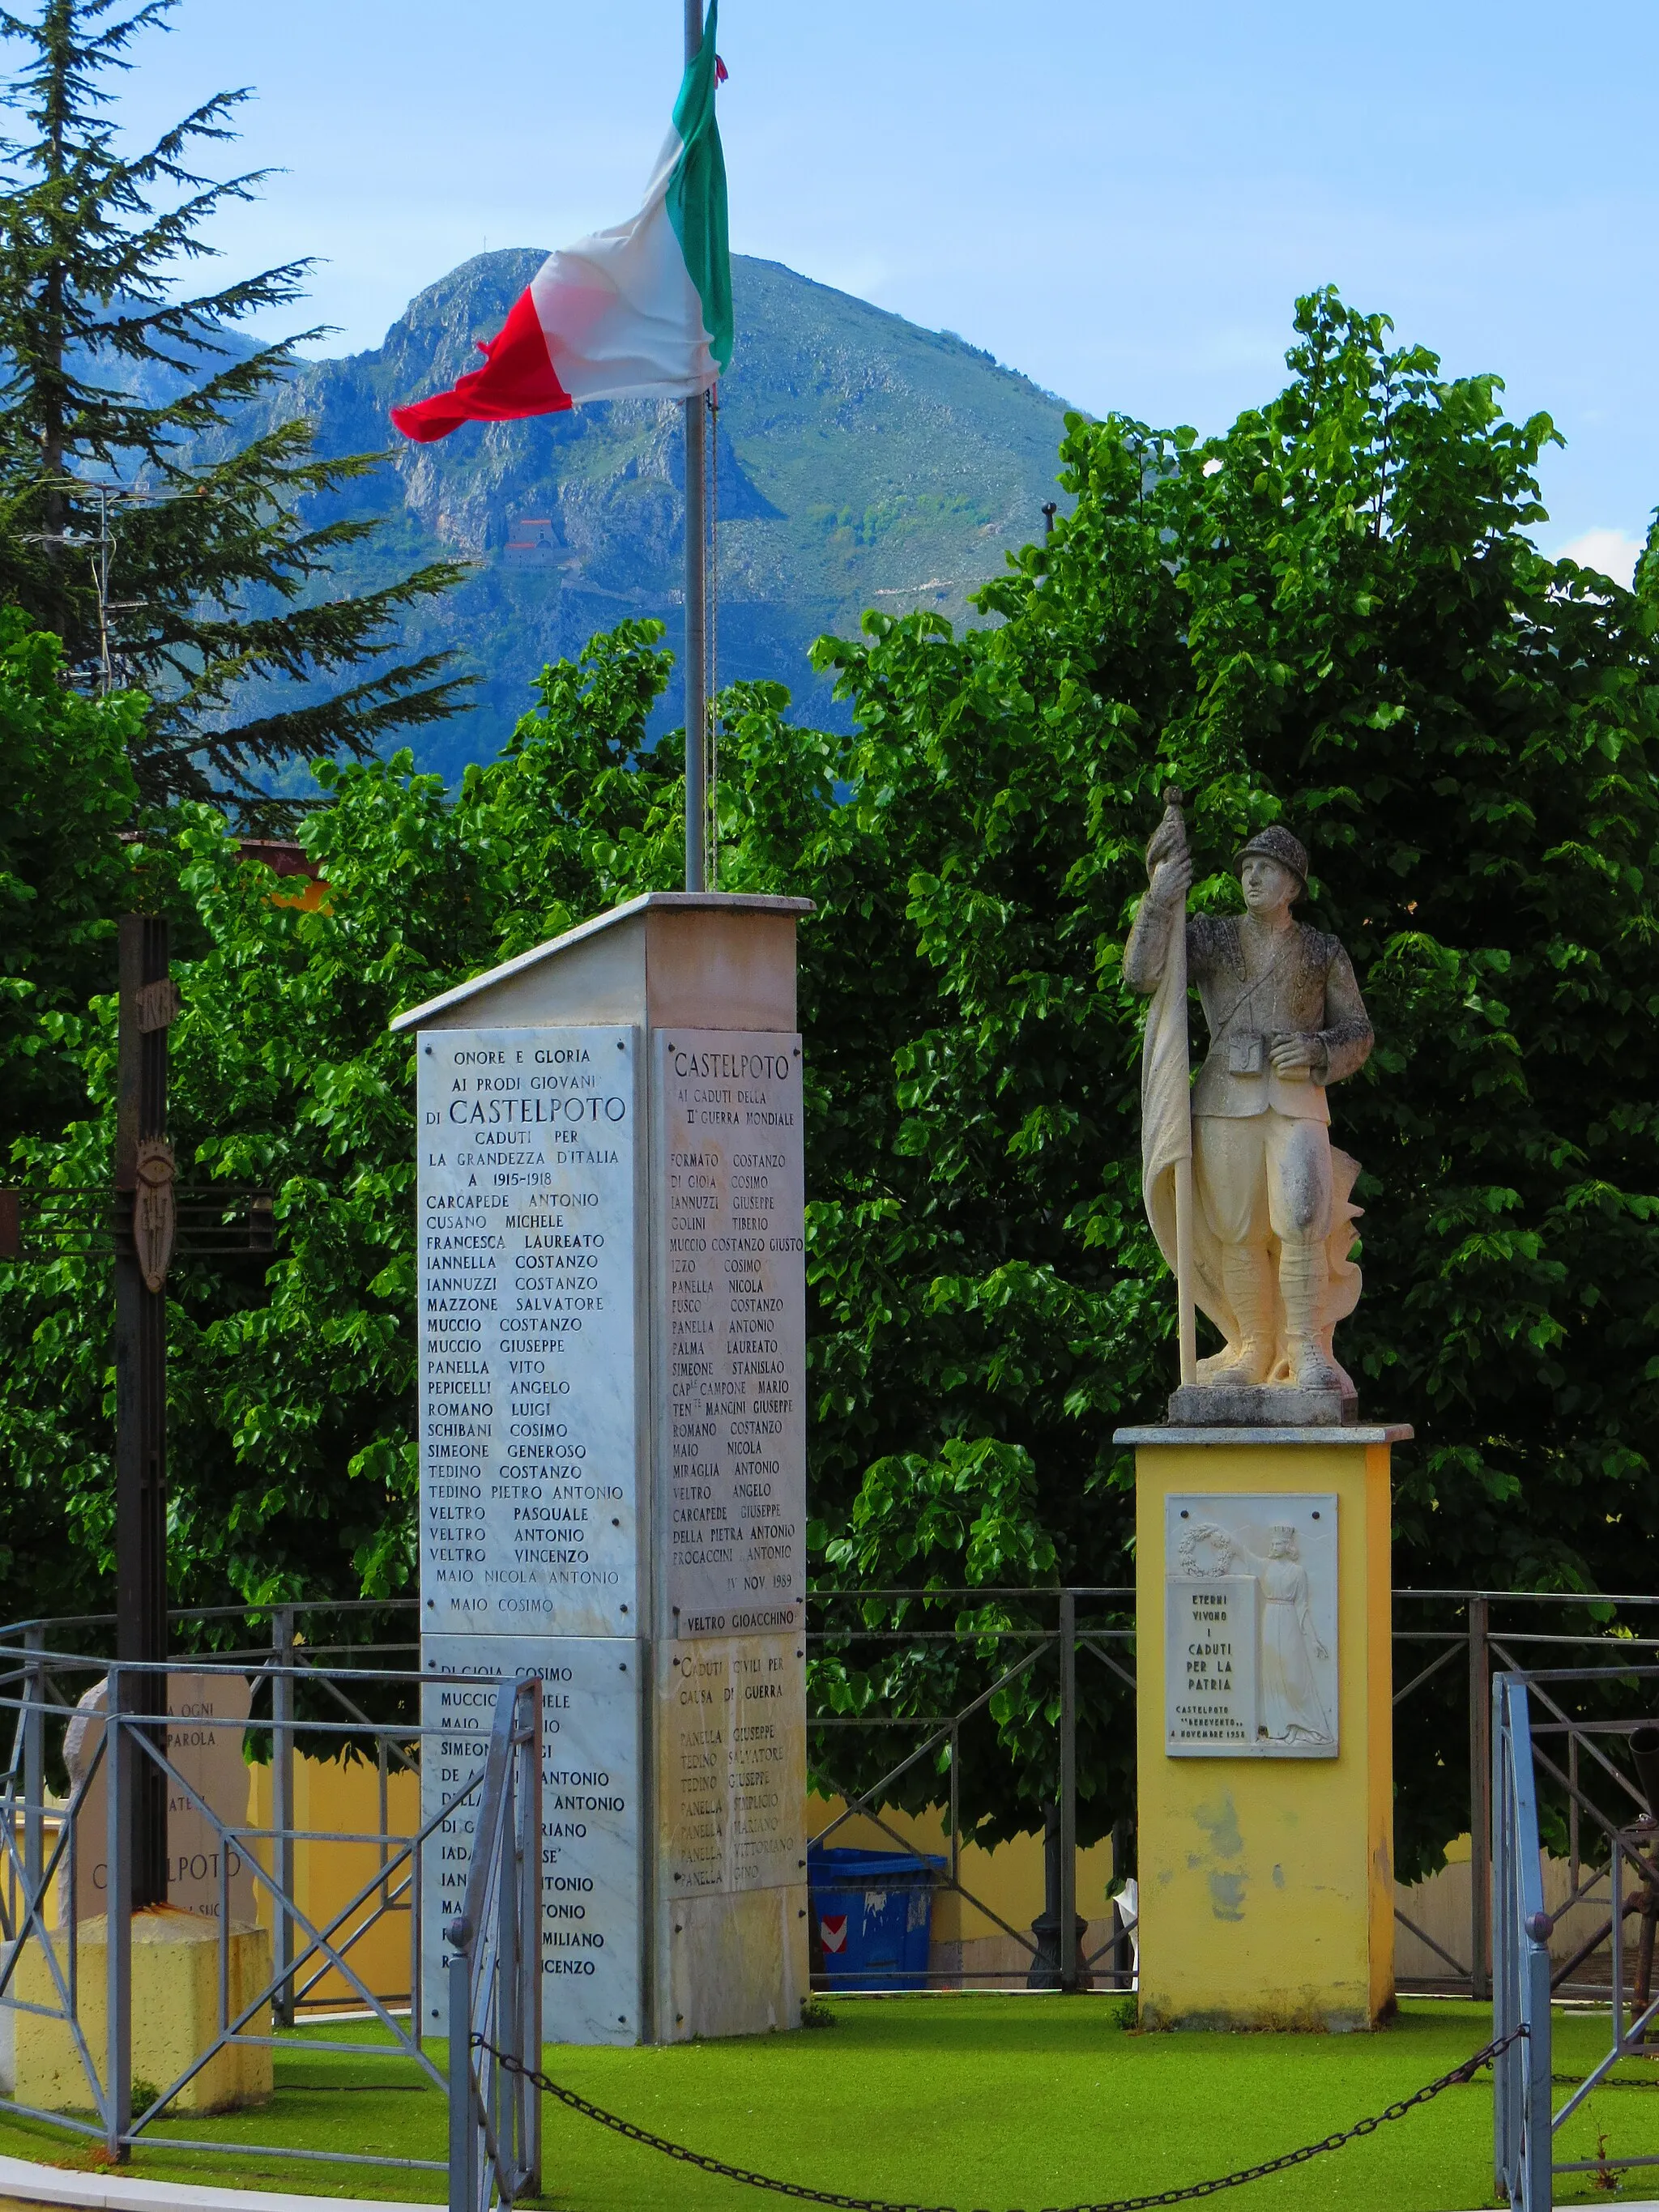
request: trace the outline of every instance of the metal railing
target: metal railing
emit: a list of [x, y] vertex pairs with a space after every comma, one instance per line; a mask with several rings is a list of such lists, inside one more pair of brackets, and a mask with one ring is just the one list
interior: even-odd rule
[[[11, 2014], [14, 2070], [33, 2039], [50, 2038], [52, 2102], [32, 2100], [15, 2070], [0, 2108], [98, 2142], [112, 2162], [144, 2141], [223, 2156], [226, 2144], [174, 2130], [191, 2103], [218, 2099], [217, 2083], [258, 2055], [292, 2047], [292, 2027], [309, 2012], [354, 2014], [350, 2040], [308, 2027], [304, 2052], [404, 2061], [422, 2086], [447, 2097], [453, 2075], [422, 2045], [422, 1880], [428, 1844], [459, 1814], [490, 1842], [483, 1872], [471, 1869], [459, 1962], [470, 1968], [475, 2007], [494, 2040], [540, 2034], [538, 1948], [539, 1686], [504, 1685], [496, 1729], [511, 1748], [504, 1783], [495, 1754], [428, 1796], [419, 1817], [398, 1827], [390, 1815], [391, 1778], [422, 1769], [422, 1693], [464, 1679], [472, 1692], [489, 1682], [374, 1662], [410, 1648], [354, 1640], [356, 1620], [330, 1643], [325, 1613], [370, 1608], [276, 1608], [270, 1646], [175, 1656], [166, 1668], [114, 1664], [94, 1650], [58, 1648], [65, 1633], [79, 1645], [104, 1640], [105, 1621], [33, 1622], [0, 1631], [0, 1715], [12, 1717], [10, 1755], [0, 1779], [0, 2011]], [[212, 1893], [197, 1900], [216, 1949], [217, 2005], [191, 2062], [135, 2097], [131, 1803], [143, 1764], [158, 1771], [173, 1810], [200, 1823]], [[374, 1762], [379, 1825], [325, 1829], [296, 1820], [295, 1761], [298, 1752]], [[240, 1792], [209, 1794], [169, 1730], [228, 1736], [240, 1765], [270, 1761], [271, 1817], [256, 1821]], [[534, 2115], [486, 2077], [482, 2083], [489, 2191], [537, 2164]], [[238, 2142], [239, 2154], [446, 2173], [448, 2160]], [[313, 1906], [294, 1876], [301, 1846], [341, 1846], [361, 1862], [325, 1906]], [[167, 1675], [184, 1673], [224, 1688], [208, 1720], [183, 1723], [167, 1713]], [[70, 1790], [54, 1799], [46, 1784], [73, 1747]], [[248, 1619], [228, 1613], [185, 1617], [198, 1632]], [[96, 1989], [88, 1982], [88, 1943], [103, 1944]], [[516, 1869], [502, 1899], [499, 1860], [505, 1850]], [[482, 1894], [495, 1917], [483, 1932], [472, 1907]], [[380, 1971], [366, 1963], [378, 1937]]]
[[[809, 1854], [857, 1820], [872, 1824], [895, 1850], [927, 1868], [934, 1893], [953, 1893], [1024, 1955], [1016, 1967], [893, 1971], [894, 1987], [1014, 1982], [1072, 1991], [1093, 1986], [1132, 1987], [1129, 1942], [1134, 1923], [1113, 1903], [1106, 1940], [1091, 1952], [1084, 1948], [1078, 1910], [1078, 1658], [1085, 1656], [1109, 1672], [1124, 1697], [1122, 1720], [1129, 1742], [1133, 1739], [1133, 1590], [1103, 1586], [1060, 1589], [889, 1589], [820, 1595], [811, 1601], [829, 1620], [807, 1633], [810, 1685], [816, 1675], [819, 1710], [808, 1713], [811, 1780], [818, 1791], [842, 1796], [843, 1808], [809, 1838]], [[1052, 1790], [1031, 1808], [1046, 1824], [1045, 1911], [1029, 1931], [1014, 1926], [963, 1878], [961, 1782], [965, 1739], [994, 1740], [1012, 1708], [1040, 1731], [1048, 1730], [1052, 1709]], [[953, 1673], [953, 1660], [985, 1678], [968, 1700], [946, 1711], [837, 1711], [825, 1677], [834, 1665], [846, 1679], [863, 1678], [900, 1662], [918, 1694]], [[934, 1869], [929, 1855], [894, 1826], [889, 1814], [894, 1799], [918, 1769], [937, 1776], [944, 1800], [945, 1866]], [[836, 1773], [833, 1741], [844, 1731], [888, 1732], [911, 1739], [890, 1763], [878, 1758], [869, 1778], [844, 1785]], [[882, 1625], [832, 1618], [837, 1605], [879, 1616]], [[958, 1613], [951, 1625], [927, 1625], [944, 1605]], [[814, 1987], [834, 1987], [835, 1976], [815, 1970]], [[1029, 1617], [1052, 1607], [1052, 1627]], [[1020, 1617], [998, 1620], [999, 1609]]]
[[1501, 2051], [1494, 2064], [1494, 2190], [1517, 2212], [1551, 2212], [1553, 2174], [1550, 1918], [1544, 1910], [1539, 1826], [1529, 1711], [1525, 1684], [1501, 1673], [1492, 1684], [1492, 1954], [1494, 2040], [1521, 2028], [1525, 2033]]
[[[809, 1768], [812, 1788], [843, 1805], [809, 1840], [823, 1845], [856, 1822], [873, 1824], [886, 1846], [928, 1869], [935, 1894], [956, 1894], [990, 1931], [1018, 1946], [1018, 1965], [969, 1968], [950, 1962], [887, 1975], [891, 1987], [1020, 1983], [1064, 1989], [1133, 1987], [1130, 1914], [1107, 1899], [1105, 1941], [1092, 1951], [1060, 1942], [1060, 1931], [1093, 1917], [1078, 1907], [1079, 1807], [1108, 1790], [1120, 1800], [1105, 1827], [1113, 1834], [1112, 1888], [1122, 1898], [1133, 1828], [1135, 1659], [1134, 1591], [1121, 1585], [1066, 1588], [914, 1587], [814, 1592], [809, 1598]], [[1605, 1686], [1659, 1651], [1659, 1639], [1642, 1632], [1659, 1599], [1650, 1595], [1397, 1589], [1394, 1593], [1394, 1706], [1411, 1724], [1402, 1746], [1431, 1744], [1436, 1759], [1455, 1770], [1467, 1749], [1470, 1849], [1468, 1933], [1461, 1945], [1443, 1925], [1438, 1936], [1397, 1904], [1395, 1920], [1427, 1950], [1442, 1971], [1401, 1979], [1401, 1985], [1492, 1997], [1492, 1670], [1598, 1654], [1604, 1664], [1584, 1671], [1585, 1683]], [[1047, 1771], [1030, 1796], [1031, 1826], [1046, 1822], [1049, 1850], [1042, 1913], [1029, 1929], [1015, 1926], [975, 1889], [963, 1862], [964, 1761], [1000, 1759]], [[1571, 1904], [1596, 1901], [1598, 1875], [1581, 1848], [1591, 1829], [1575, 1795], [1588, 1737], [1567, 1734], [1561, 1820], [1551, 1838], [1569, 1870]], [[927, 1802], [942, 1816], [941, 1869], [931, 1869], [929, 1850], [894, 1825], [892, 1808]], [[1555, 1985], [1594, 1996], [1598, 1945], [1579, 1946]], [[1105, 1671], [1108, 1696], [1079, 1702], [1079, 1660]], [[814, 1972], [815, 1987], [836, 1987], [836, 1975]], [[1101, 1755], [1118, 1747], [1109, 1773]]]
[[498, 1692], [463, 1911], [445, 1927], [449, 1966], [449, 2212], [487, 2212], [495, 2194], [505, 2206], [541, 2187], [540, 2095], [532, 2078], [541, 2059], [541, 1685], [532, 1678], [502, 1685]]
[[[1611, 1648], [1601, 1666], [1502, 1672], [1494, 1676], [1492, 1703], [1494, 2033], [1521, 2027], [1525, 2036], [1500, 2059], [1494, 2111], [1494, 2168], [1498, 2186], [1516, 2212], [1548, 2212], [1556, 2177], [1593, 2175], [1600, 2187], [1613, 2188], [1620, 2171], [1659, 2166], [1659, 2154], [1610, 2154], [1602, 2141], [1594, 2159], [1558, 2160], [1553, 2140], [1622, 2059], [1652, 2060], [1659, 2048], [1659, 1997], [1653, 1990], [1655, 1932], [1659, 1908], [1659, 1729], [1640, 1708], [1659, 1698], [1659, 1665], [1624, 1660]], [[1587, 1991], [1606, 2007], [1609, 2030], [1607, 2051], [1553, 2110], [1551, 1999], [1583, 1985], [1572, 1978], [1604, 1952], [1608, 1978]], [[1551, 1910], [1544, 1893], [1542, 1841], [1549, 1827], [1561, 1825], [1570, 1814], [1573, 1850], [1567, 1894]], [[1568, 1915], [1591, 1905], [1598, 1925], [1558, 1961], [1550, 1948]], [[1637, 1717], [1611, 1717], [1606, 1709], [1614, 1700], [1638, 1709]], [[1633, 1918], [1640, 1924], [1632, 1972], [1626, 1928]], [[1622, 1739], [1635, 1774], [1613, 1756]]]

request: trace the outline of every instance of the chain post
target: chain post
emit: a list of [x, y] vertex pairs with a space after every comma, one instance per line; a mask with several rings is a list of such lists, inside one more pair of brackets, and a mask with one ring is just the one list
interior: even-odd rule
[[478, 2122], [471, 2047], [471, 1989], [472, 1935], [463, 1935], [456, 1941], [457, 1923], [446, 1929], [446, 1939], [455, 1945], [447, 1966], [449, 2044], [448, 2130], [449, 2133], [449, 2212], [478, 2212]]
[[[502, 1859], [497, 1884], [494, 2009], [495, 2031], [511, 2058], [532, 2066], [538, 2061], [523, 2051], [524, 2010], [520, 2000], [520, 1890], [515, 1863], [519, 1837], [518, 1747], [515, 1742], [508, 1758], [504, 1778], [505, 1797], [498, 1847]], [[520, 2081], [508, 2075], [503, 2097], [500, 2074], [490, 2075], [492, 2114], [502, 2170], [511, 2177], [523, 2163], [525, 2145], [520, 2129], [524, 2110]], [[515, 1692], [514, 1716], [517, 1735], [518, 1700]]]
[[1489, 1670], [1489, 1602], [1484, 1594], [1470, 1595], [1468, 1608], [1468, 1678], [1471, 1869], [1471, 1996], [1480, 2002], [1492, 1997], [1491, 1947], [1492, 1885], [1491, 1828], [1492, 1720]]
[[134, 1751], [126, 1719], [131, 1689], [125, 1672], [118, 1663], [108, 1672], [105, 1730], [106, 1829], [106, 2057], [105, 2074], [105, 2152], [110, 2164], [124, 2163], [129, 2155], [125, 2140], [131, 2118], [131, 1942]]
[[273, 1937], [278, 1979], [272, 2000], [276, 2027], [289, 2030], [295, 2026], [295, 1984], [290, 1970], [295, 1954], [293, 1923], [290, 1909], [295, 1881], [294, 1728], [295, 1608], [279, 1606], [273, 1617], [272, 1638], [276, 1670], [272, 1681], [273, 1741], [272, 1745], [273, 1872], [276, 1886]]
[[1076, 1598], [1073, 1591], [1063, 1589], [1060, 1595], [1060, 1686], [1059, 1811], [1059, 1926], [1055, 1949], [1061, 1991], [1074, 1994], [1085, 1984], [1077, 1929], [1076, 1755]]

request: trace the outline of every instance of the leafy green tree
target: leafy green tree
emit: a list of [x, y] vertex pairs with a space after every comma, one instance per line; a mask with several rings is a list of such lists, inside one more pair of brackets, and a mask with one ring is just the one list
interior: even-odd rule
[[[307, 910], [287, 880], [246, 861], [218, 812], [186, 801], [167, 844], [130, 847], [132, 900], [178, 916], [184, 1013], [170, 1033], [171, 1127], [183, 1182], [261, 1185], [276, 1193], [277, 1259], [181, 1260], [170, 1273], [170, 1565], [177, 1603], [405, 1593], [414, 1570], [415, 1318], [410, 1046], [386, 1033], [393, 1012], [648, 884], [680, 880], [680, 778], [674, 744], [643, 750], [645, 719], [667, 678], [658, 625], [635, 624], [598, 641], [586, 663], [547, 672], [542, 714], [527, 717], [500, 762], [470, 774], [456, 801], [400, 758], [319, 769], [331, 805], [307, 817], [303, 834], [327, 881], [325, 902]], [[0, 1279], [0, 1604], [18, 1613], [89, 1609], [109, 1588], [113, 1529], [110, 1268], [94, 1237], [40, 1237]], [[26, 1195], [107, 1182], [114, 1139], [115, 1004], [102, 997], [85, 1014], [52, 1023], [90, 1105], [57, 1137], [27, 1136], [13, 1148]]]
[[[1061, 457], [1075, 514], [983, 596], [995, 623], [957, 637], [935, 617], [866, 617], [862, 637], [820, 647], [857, 720], [849, 738], [792, 728], [776, 686], [738, 685], [723, 701], [721, 843], [726, 887], [805, 892], [800, 1017], [809, 1043], [810, 1455], [817, 1571], [858, 1620], [963, 1620], [977, 1644], [830, 1648], [819, 1692], [844, 1712], [938, 1712], [994, 1681], [1011, 1631], [1052, 1618], [1044, 1588], [1129, 1583], [1132, 1468], [1113, 1427], [1157, 1416], [1174, 1378], [1173, 1300], [1139, 1208], [1138, 1004], [1121, 984], [1121, 959], [1165, 782], [1188, 787], [1206, 899], [1235, 898], [1229, 855], [1252, 826], [1287, 818], [1315, 856], [1309, 915], [1351, 946], [1380, 1036], [1369, 1068], [1336, 1095], [1338, 1137], [1362, 1162], [1366, 1296], [1338, 1345], [1370, 1412], [1412, 1420], [1419, 1441], [1397, 1455], [1396, 1583], [1608, 1592], [1654, 1580], [1655, 1232], [1656, 560], [1632, 593], [1531, 547], [1544, 421], [1506, 422], [1495, 379], [1443, 380], [1433, 358], [1325, 293], [1301, 303], [1287, 388], [1216, 438], [1074, 419]], [[313, 913], [283, 905], [204, 809], [151, 862], [202, 933], [176, 1037], [180, 1152], [194, 1169], [276, 1188], [282, 1244], [265, 1283], [185, 1270], [177, 1285], [179, 1593], [408, 1589], [413, 1569], [412, 1073], [391, 1013], [623, 896], [678, 881], [679, 755], [642, 737], [667, 667], [651, 625], [627, 625], [543, 678], [541, 709], [453, 801], [403, 761], [325, 770], [334, 805], [305, 830], [331, 888]], [[0, 1273], [0, 1440], [14, 1551], [66, 1527], [92, 1571], [107, 1548], [106, 1292], [94, 1260]], [[1030, 1826], [1054, 1785], [1053, 1675], [1002, 1692], [962, 1765], [964, 1814], [990, 1836]], [[1401, 1734], [1397, 1848], [1410, 1874], [1468, 1820], [1456, 1687]], [[1082, 1673], [1085, 1838], [1129, 1808], [1133, 1747], [1124, 1686], [1091, 1659]], [[29, 1172], [89, 1182], [110, 1144], [108, 1006], [76, 1032], [95, 1110], [59, 1142], [29, 1147]], [[977, 1591], [896, 1613], [864, 1593], [898, 1583]], [[854, 1753], [837, 1730], [833, 1772], [870, 1779], [894, 1735]], [[924, 1764], [904, 1785], [914, 1802], [940, 1795], [944, 1778]]]
[[[941, 1016], [900, 1048], [890, 1141], [868, 1148], [866, 1219], [888, 1203], [886, 1234], [860, 1241], [844, 1305], [827, 1302], [815, 1351], [824, 1369], [855, 1371], [849, 1416], [820, 1439], [820, 1507], [841, 1524], [829, 1559], [848, 1579], [894, 1580], [970, 1565], [992, 1492], [963, 1492], [964, 1440], [1030, 1456], [1032, 1487], [1014, 1537], [1047, 1536], [1068, 1580], [1127, 1580], [1130, 1464], [1109, 1441], [1115, 1421], [1155, 1416], [1172, 1378], [1172, 1303], [1139, 1212], [1136, 1143], [1139, 1010], [1121, 986], [1121, 956], [1164, 783], [1193, 791], [1204, 896], [1235, 899], [1227, 856], [1252, 826], [1287, 818], [1315, 856], [1309, 917], [1350, 945], [1381, 1041], [1365, 1073], [1337, 1095], [1338, 1137], [1363, 1163], [1364, 1299], [1339, 1345], [1370, 1410], [1413, 1422], [1419, 1441], [1397, 1456], [1396, 1583], [1609, 1590], [1650, 1588], [1655, 1571], [1656, 1082], [1655, 567], [1637, 594], [1536, 551], [1524, 533], [1543, 517], [1534, 472], [1550, 422], [1505, 421], [1495, 377], [1443, 380], [1436, 359], [1326, 293], [1300, 302], [1289, 387], [1218, 438], [1074, 420], [1063, 455], [1076, 513], [982, 601], [1003, 624], [952, 640], [923, 617], [824, 649], [860, 718], [854, 809], [887, 843], [914, 942], [933, 969]], [[1402, 1739], [1396, 1847], [1411, 1871], [1466, 1822], [1456, 1686]], [[856, 1423], [873, 1467], [836, 1457]], [[916, 1498], [963, 1497], [951, 1525]]]
[[[234, 787], [295, 755], [370, 751], [391, 731], [454, 713], [460, 680], [443, 672], [447, 655], [388, 659], [403, 611], [459, 579], [455, 563], [434, 562], [379, 591], [335, 596], [325, 589], [332, 562], [375, 526], [338, 510], [342, 491], [380, 464], [380, 455], [317, 458], [307, 422], [295, 416], [243, 443], [235, 434], [238, 409], [284, 378], [309, 332], [275, 345], [252, 345], [234, 335], [246, 317], [297, 299], [307, 264], [294, 262], [213, 290], [177, 296], [177, 272], [210, 255], [202, 228], [225, 204], [252, 197], [259, 173], [213, 182], [191, 167], [199, 147], [228, 139], [243, 91], [207, 100], [140, 155], [124, 154], [110, 117], [106, 81], [137, 35], [163, 25], [174, 0], [154, 0], [121, 16], [113, 0], [43, 0], [38, 19], [0, 12], [0, 25], [28, 56], [6, 96], [26, 135], [5, 145], [0, 196], [0, 592], [59, 637], [74, 681], [145, 690], [153, 702], [130, 748], [141, 795], [150, 800]], [[293, 679], [301, 693], [291, 708], [237, 722], [236, 687], [249, 677]], [[320, 700], [315, 688], [343, 671], [354, 680]]]
[[143, 701], [123, 693], [90, 700], [64, 687], [58, 640], [30, 629], [16, 609], [0, 609], [0, 748], [7, 769], [0, 787], [0, 1160], [14, 1135], [59, 1128], [80, 1102], [74, 1073], [56, 1046], [52, 1024], [81, 1012], [112, 973], [115, 912], [129, 873], [118, 837], [131, 817], [136, 793], [126, 756], [141, 727]]

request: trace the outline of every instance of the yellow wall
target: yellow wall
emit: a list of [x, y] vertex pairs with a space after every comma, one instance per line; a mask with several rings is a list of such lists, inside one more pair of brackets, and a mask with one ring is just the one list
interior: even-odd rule
[[[1137, 1451], [1139, 1846], [1142, 2016], [1146, 2024], [1340, 2027], [1371, 2025], [1393, 1996], [1392, 1771], [1389, 1451], [1387, 1444], [1325, 1442], [1287, 1444], [1141, 1444]], [[1164, 1503], [1170, 1492], [1335, 1492], [1339, 1498], [1339, 1754], [1334, 1759], [1170, 1758], [1165, 1753]]]
[[[407, 1861], [386, 1887], [395, 1896], [389, 1910], [380, 1910], [383, 1886], [374, 1881], [381, 1856], [374, 1843], [309, 1841], [295, 1845], [295, 1903], [320, 1934], [369, 1883], [374, 1887], [329, 1941], [347, 1954], [356, 1972], [375, 1996], [402, 2006], [409, 2001], [411, 1932]], [[295, 1760], [295, 1828], [341, 1834], [373, 1835], [381, 1832], [378, 1769], [368, 1761], [323, 1760], [297, 1755]], [[321, 1961], [319, 1956], [299, 1971], [296, 1990], [306, 2008], [362, 2007], [362, 1995], [338, 1969], [331, 1967], [307, 1990]], [[418, 1828], [419, 1777], [394, 1767], [388, 1778], [388, 1835], [410, 1837]], [[271, 1818], [271, 1767], [264, 1765], [250, 1767], [250, 1825], [269, 1828]], [[272, 1925], [270, 1892], [256, 1881], [260, 1924]], [[303, 1930], [295, 1929], [295, 1956], [307, 1946]], [[268, 1863], [269, 1844], [258, 1847], [261, 1861]]]

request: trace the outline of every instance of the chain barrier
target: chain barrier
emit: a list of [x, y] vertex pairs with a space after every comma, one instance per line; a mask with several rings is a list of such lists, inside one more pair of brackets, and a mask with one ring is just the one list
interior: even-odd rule
[[[1064, 2208], [1048, 2208], [1048, 2212], [1145, 2212], [1195, 2201], [1289, 2169], [1364, 2137], [1434, 2099], [1449, 2087], [1463, 2085], [1529, 2031], [1524, 2024], [1493, 2041], [1452, 2070], [1349, 2129], [1253, 2166], [1179, 2189]], [[709, 2173], [798, 2200], [836, 2208], [836, 2212], [955, 2212], [957, 2209], [858, 2197], [785, 2181], [721, 2161], [659, 2136], [599, 2106], [505, 2052], [476, 2033], [471, 2040], [508, 2072], [523, 2075], [545, 2094], [625, 2138]]]

